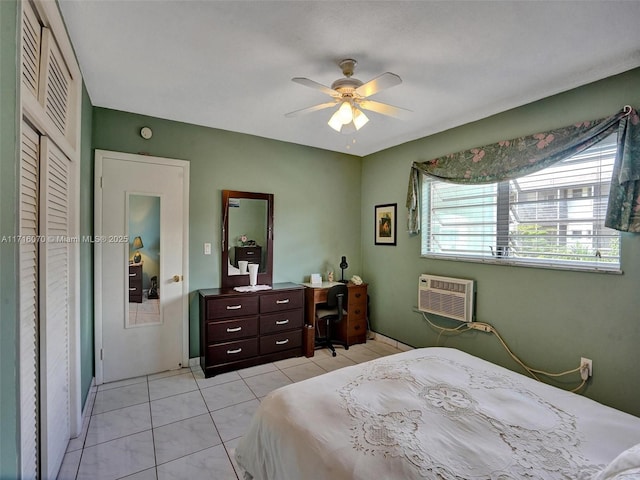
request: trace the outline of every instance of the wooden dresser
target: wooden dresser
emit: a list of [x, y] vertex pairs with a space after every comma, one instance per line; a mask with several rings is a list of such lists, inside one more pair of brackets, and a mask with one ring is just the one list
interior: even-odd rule
[[129, 266], [129, 302], [134, 303], [142, 303], [143, 299], [142, 280], [142, 264], [134, 264]]
[[272, 284], [272, 290], [245, 293], [237, 292], [232, 288], [204, 289], [199, 291], [200, 319], [200, 364], [206, 377], [237, 369], [302, 355], [302, 343], [304, 316], [304, 287], [291, 283]]

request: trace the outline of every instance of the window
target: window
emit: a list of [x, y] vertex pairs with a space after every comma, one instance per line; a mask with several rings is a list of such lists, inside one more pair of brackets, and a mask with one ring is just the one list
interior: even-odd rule
[[620, 235], [617, 231], [604, 227], [610, 183], [616, 153], [615, 134], [598, 144], [539, 172], [515, 180], [483, 185], [462, 185], [443, 182], [424, 175], [422, 181], [422, 256], [494, 262], [542, 267], [616, 271], [620, 269], [619, 256]]

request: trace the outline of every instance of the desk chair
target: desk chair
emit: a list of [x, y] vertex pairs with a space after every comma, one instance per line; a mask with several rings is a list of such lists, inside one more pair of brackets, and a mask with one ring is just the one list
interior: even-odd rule
[[[331, 326], [342, 321], [346, 313], [348, 294], [347, 286], [343, 284], [330, 287], [327, 293], [327, 302], [324, 304], [319, 304], [316, 309], [316, 337], [315, 348], [329, 348], [332, 352], [332, 356], [336, 357], [336, 352], [331, 337]], [[319, 322], [326, 323], [325, 337], [319, 337]], [[348, 351], [348, 343], [334, 339], [333, 342], [340, 344]]]

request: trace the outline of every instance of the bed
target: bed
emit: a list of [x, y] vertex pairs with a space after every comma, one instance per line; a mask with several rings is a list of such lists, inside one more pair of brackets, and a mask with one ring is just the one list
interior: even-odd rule
[[244, 478], [258, 480], [456, 479], [586, 479], [599, 480], [640, 478], [640, 419], [578, 395], [539, 382], [455, 349], [435, 347], [408, 351], [335, 371], [278, 389], [265, 397], [236, 449], [236, 461], [246, 472]]

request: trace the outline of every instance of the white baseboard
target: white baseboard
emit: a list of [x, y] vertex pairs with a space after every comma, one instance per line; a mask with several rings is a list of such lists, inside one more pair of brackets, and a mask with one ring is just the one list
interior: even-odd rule
[[386, 344], [393, 346], [393, 347], [403, 351], [407, 351], [415, 348], [402, 343], [373, 331], [370, 331], [373, 335], [373, 340], [379, 341]]
[[194, 357], [189, 359], [189, 367], [195, 367], [200, 365], [200, 357]]

